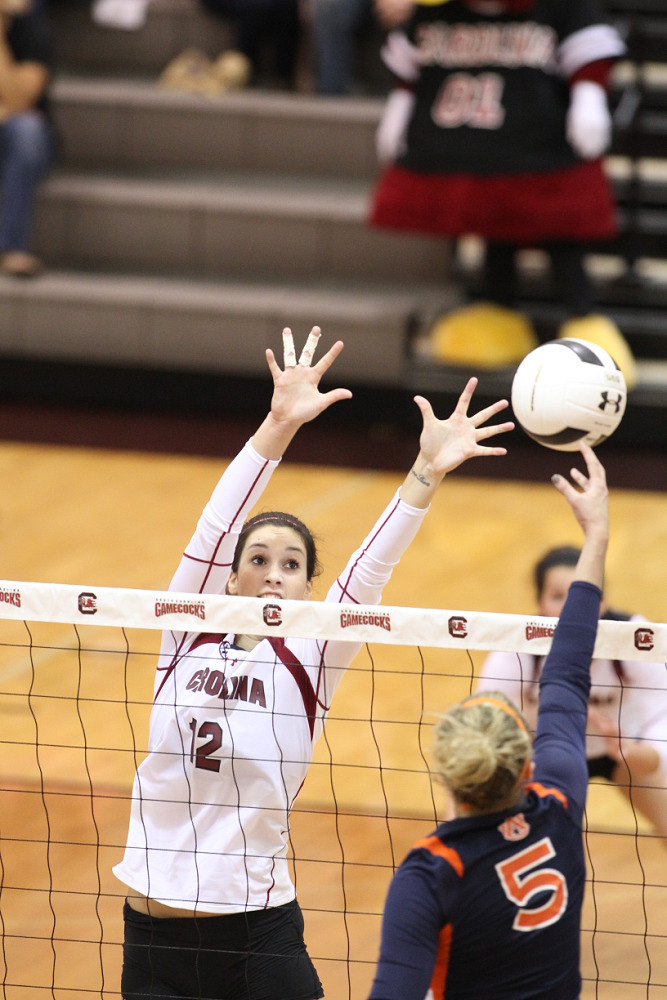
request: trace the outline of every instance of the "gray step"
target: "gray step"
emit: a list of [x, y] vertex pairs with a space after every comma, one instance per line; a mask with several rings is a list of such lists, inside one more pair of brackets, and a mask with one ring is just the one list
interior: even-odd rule
[[346, 346], [335, 367], [338, 380], [393, 388], [405, 384], [407, 334], [413, 315], [431, 297], [442, 299], [442, 288], [399, 291], [386, 288], [359, 291], [280, 284], [214, 283], [51, 271], [27, 282], [0, 277], [0, 357], [4, 358], [167, 371], [185, 371], [254, 377], [266, 374], [265, 349], [268, 345], [281, 352], [281, 329], [288, 324], [298, 336], [305, 336], [312, 325], [320, 324], [329, 344], [340, 338]]
[[365, 182], [322, 182], [314, 179], [248, 175], [189, 175], [135, 176], [62, 173], [51, 176], [40, 189], [34, 248], [51, 266], [212, 277], [277, 278], [306, 282], [347, 279], [354, 282], [381, 281], [396, 283], [441, 281], [447, 272], [449, 248], [443, 240], [377, 230], [366, 225], [369, 189]]
[[106, 79], [60, 75], [53, 86], [54, 115], [62, 143], [62, 161], [65, 166], [118, 168], [179, 167], [225, 170], [275, 171], [282, 173], [373, 179], [378, 170], [373, 139], [383, 104], [379, 98], [333, 98], [325, 100], [314, 95], [270, 93], [254, 90], [209, 97], [171, 90], [150, 81], [133, 78]]
[[231, 47], [234, 39], [233, 28], [226, 19], [208, 14], [197, 0], [151, 0], [148, 6], [145, 25], [137, 30], [124, 30], [100, 26], [92, 20], [91, 5], [77, 0], [58, 0], [49, 7], [58, 43], [57, 54], [59, 66], [100, 75], [127, 72], [155, 76], [161, 72], [168, 62], [187, 47], [197, 47], [212, 57]]

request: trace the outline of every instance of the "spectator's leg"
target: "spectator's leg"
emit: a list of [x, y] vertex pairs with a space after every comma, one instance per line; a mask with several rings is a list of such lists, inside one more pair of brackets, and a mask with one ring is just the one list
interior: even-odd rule
[[509, 243], [491, 241], [486, 243], [480, 292], [482, 298], [495, 304], [510, 308], [515, 308], [516, 278], [516, 245]]
[[313, 27], [316, 67], [316, 88], [319, 93], [327, 95], [342, 95], [348, 93], [352, 83], [356, 40], [356, 34], [368, 11], [369, 0], [313, 0]]
[[585, 256], [587, 251], [583, 244], [563, 241], [551, 243], [545, 247], [550, 257], [553, 276], [569, 316], [585, 316], [594, 312], [595, 306], [592, 285], [585, 267]]
[[0, 127], [0, 149], [2, 160], [2, 198], [0, 208], [0, 252], [15, 251], [27, 252], [29, 245], [34, 205], [37, 186], [45, 175], [53, 159], [54, 147], [52, 131], [43, 114], [38, 111], [29, 111], [9, 117]]

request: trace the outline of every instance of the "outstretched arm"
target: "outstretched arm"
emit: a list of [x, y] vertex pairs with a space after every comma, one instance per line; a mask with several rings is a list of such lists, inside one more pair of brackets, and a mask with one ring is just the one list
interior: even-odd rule
[[338, 388], [322, 394], [319, 389], [319, 381], [343, 349], [343, 341], [337, 341], [315, 366], [311, 364], [322, 331], [317, 326], [312, 329], [297, 362], [292, 333], [288, 327], [283, 330], [284, 359], [284, 369], [280, 368], [271, 349], [267, 349], [266, 358], [273, 379], [274, 387], [270, 411], [252, 439], [253, 446], [260, 455], [269, 460], [280, 459], [297, 431], [303, 424], [312, 420], [331, 405], [340, 400], [352, 398], [348, 389]]
[[325, 393], [319, 391], [318, 384], [322, 376], [342, 349], [342, 342], [337, 342], [316, 366], [310, 366], [320, 335], [320, 328], [314, 327], [297, 363], [291, 331], [284, 329], [285, 371], [280, 369], [270, 349], [266, 354], [274, 385], [270, 411], [252, 439], [252, 448], [247, 444], [226, 468], [200, 518], [171, 584], [171, 589], [192, 593], [224, 593], [237, 540], [248, 513], [259, 500], [282, 454], [299, 427], [339, 399], [346, 399], [352, 394], [344, 388]]
[[508, 406], [507, 400], [501, 400], [470, 416], [468, 411], [478, 380], [471, 377], [463, 391], [451, 416], [445, 420], [437, 419], [429, 402], [423, 396], [416, 396], [415, 400], [422, 413], [423, 427], [420, 439], [420, 450], [417, 458], [400, 489], [401, 500], [415, 507], [427, 507], [444, 476], [470, 458], [478, 456], [501, 456], [506, 454], [506, 448], [485, 446], [481, 442], [499, 434], [511, 431], [515, 425], [510, 421], [494, 425], [485, 424], [488, 420]]
[[606, 553], [609, 533], [608, 500], [605, 471], [592, 450], [583, 443], [580, 448], [587, 467], [588, 476], [574, 467], [570, 472], [572, 482], [557, 474], [552, 480], [557, 490], [565, 497], [584, 533], [583, 547], [541, 676], [537, 732], [535, 743], [535, 778], [544, 784], [552, 784], [565, 791], [570, 801], [571, 814], [578, 823], [583, 813], [588, 781], [585, 746], [588, 700], [590, 688], [590, 667], [597, 630]]
[[577, 564], [574, 579], [592, 583], [602, 590], [606, 555], [609, 536], [608, 494], [605, 471], [592, 449], [583, 442], [580, 449], [586, 463], [588, 476], [576, 468], [572, 468], [570, 474], [575, 486], [558, 474], [551, 479], [556, 488], [567, 500], [584, 534], [584, 541], [580, 557]]

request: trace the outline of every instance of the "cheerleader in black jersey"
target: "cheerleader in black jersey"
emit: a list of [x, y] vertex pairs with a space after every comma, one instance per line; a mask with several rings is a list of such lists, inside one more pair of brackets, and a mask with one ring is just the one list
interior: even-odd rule
[[493, 366], [516, 363], [538, 343], [530, 322], [516, 310], [516, 255], [523, 248], [541, 248], [549, 256], [565, 316], [559, 334], [594, 341], [611, 352], [631, 388], [636, 380], [635, 364], [626, 341], [610, 318], [595, 313], [592, 287], [585, 268], [585, 254], [616, 233], [615, 209], [602, 158], [611, 140], [611, 121], [606, 94], [611, 65], [625, 54], [625, 46], [616, 29], [605, 21], [599, 0], [415, 0], [413, 17], [403, 29], [390, 33], [382, 54], [396, 78], [378, 132], [378, 155], [384, 170], [375, 189], [370, 219], [374, 225], [454, 238], [471, 234], [482, 238], [485, 248], [483, 279], [477, 302], [454, 311], [434, 324], [429, 343], [436, 357], [451, 363]]
[[392, 880], [385, 907], [380, 958], [370, 997], [375, 1000], [439, 1000], [467, 1000], [486, 996], [498, 1000], [577, 1000], [580, 993], [579, 949], [580, 922], [586, 871], [583, 850], [582, 824], [587, 788], [585, 740], [591, 659], [595, 642], [609, 529], [605, 471], [588, 445], [580, 445], [589, 475], [572, 468], [574, 485], [557, 475], [553, 483], [569, 503], [585, 537], [581, 555], [541, 678], [537, 733], [533, 749], [526, 719], [501, 691], [474, 694], [442, 716], [435, 729], [435, 753], [438, 772], [451, 795], [455, 817], [416, 844]]
[[[127, 886], [122, 994], [124, 999], [306, 1000], [324, 995], [303, 941], [303, 922], [287, 860], [290, 810], [304, 780], [335, 689], [359, 648], [354, 643], [230, 634], [163, 634], [150, 723], [149, 753], [137, 770], [126, 851], [114, 874]], [[281, 512], [263, 512], [245, 521], [298, 428], [334, 403], [352, 395], [345, 388], [319, 392], [319, 381], [344, 346], [338, 341], [316, 365], [310, 365], [321, 332], [314, 328], [297, 363], [291, 331], [284, 331], [285, 367], [282, 371], [269, 349], [267, 359], [274, 383], [270, 412], [251, 440], [225, 471], [204, 511], [172, 581], [171, 590], [184, 593], [225, 593], [274, 601], [307, 599], [318, 566], [312, 535], [298, 518]], [[406, 479], [325, 599], [350, 605], [378, 603], [393, 568], [416, 533], [434, 493], [445, 474], [473, 456], [503, 455], [506, 449], [482, 443], [514, 426], [509, 422], [489, 426], [486, 422], [508, 405], [504, 399], [469, 417], [468, 409], [476, 382], [469, 380], [450, 419], [437, 420], [426, 398], [415, 397], [423, 418], [419, 454]]]

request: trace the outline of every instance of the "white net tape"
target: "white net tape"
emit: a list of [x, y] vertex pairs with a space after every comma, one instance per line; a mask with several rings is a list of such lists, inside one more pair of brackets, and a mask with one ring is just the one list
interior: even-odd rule
[[[0, 581], [0, 618], [59, 623], [88, 624], [167, 630], [230, 632], [351, 641], [356, 642], [458, 649], [515, 651], [542, 655], [549, 651], [556, 619], [496, 613], [401, 607], [327, 604], [322, 602], [286, 601], [268, 603], [261, 599], [43, 583]], [[594, 656], [653, 661], [667, 660], [667, 623], [600, 621]]]

